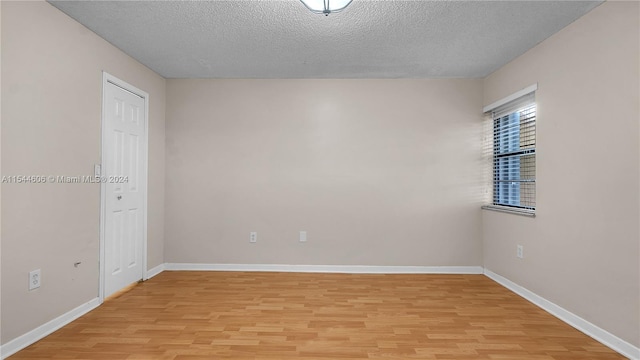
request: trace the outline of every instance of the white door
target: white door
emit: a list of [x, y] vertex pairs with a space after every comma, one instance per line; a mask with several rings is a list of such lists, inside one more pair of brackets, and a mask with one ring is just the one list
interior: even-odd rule
[[145, 99], [110, 82], [105, 83], [103, 130], [103, 157], [102, 172], [103, 190], [104, 268], [104, 289], [103, 296], [106, 297], [123, 288], [143, 278], [143, 259], [145, 216], [146, 166], [146, 132]]

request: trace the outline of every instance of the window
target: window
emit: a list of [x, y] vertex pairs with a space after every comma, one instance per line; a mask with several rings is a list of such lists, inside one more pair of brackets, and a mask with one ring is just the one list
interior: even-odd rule
[[486, 107], [485, 112], [491, 117], [493, 134], [489, 136], [492, 162], [492, 205], [484, 208], [508, 210], [532, 214], [536, 207], [536, 115], [535, 92], [530, 87], [492, 106]]

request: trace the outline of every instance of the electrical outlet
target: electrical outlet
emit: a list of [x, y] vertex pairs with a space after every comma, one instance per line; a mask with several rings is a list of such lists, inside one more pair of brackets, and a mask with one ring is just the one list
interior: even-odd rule
[[41, 269], [34, 270], [29, 273], [29, 290], [33, 290], [39, 288], [41, 285], [41, 271]]
[[250, 243], [256, 243], [257, 241], [257, 232], [250, 232], [250, 237], [249, 239]]
[[518, 258], [522, 259], [523, 257], [523, 246], [521, 245], [517, 245], [517, 254], [516, 254]]
[[307, 240], [307, 232], [305, 231], [300, 231], [299, 234], [299, 241], [302, 242], [306, 242]]

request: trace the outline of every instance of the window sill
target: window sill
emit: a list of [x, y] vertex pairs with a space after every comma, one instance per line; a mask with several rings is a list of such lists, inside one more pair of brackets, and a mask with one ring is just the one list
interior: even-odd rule
[[510, 207], [495, 205], [485, 205], [481, 207], [484, 210], [488, 210], [501, 212], [531, 217], [535, 217], [535, 210], [525, 209], [514, 208]]

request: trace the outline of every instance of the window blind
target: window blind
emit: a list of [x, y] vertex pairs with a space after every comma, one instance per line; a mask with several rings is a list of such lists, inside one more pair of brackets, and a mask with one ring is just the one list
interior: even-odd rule
[[493, 109], [490, 112], [493, 123], [492, 151], [493, 189], [492, 204], [496, 205], [529, 210], [536, 210], [536, 114], [535, 93], [532, 92]]

